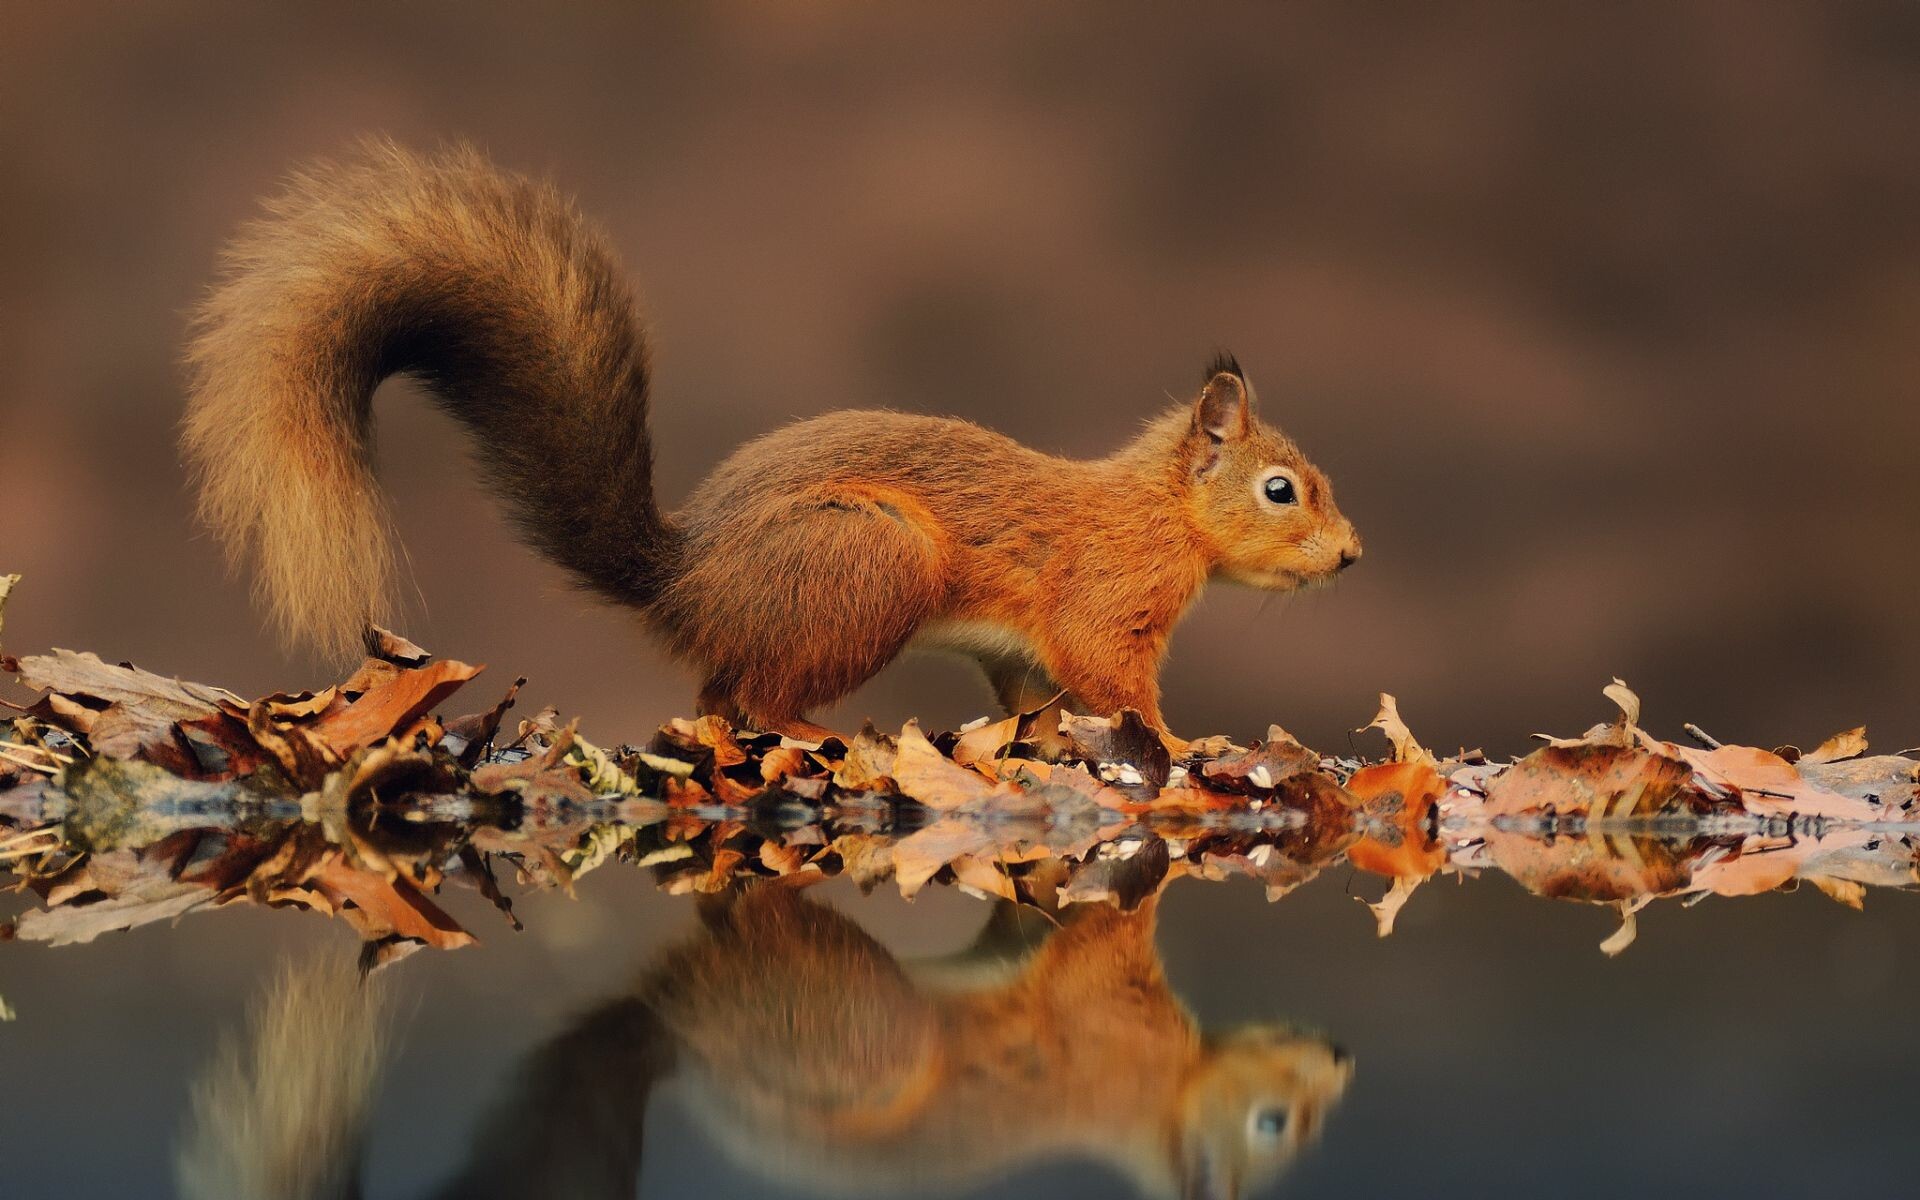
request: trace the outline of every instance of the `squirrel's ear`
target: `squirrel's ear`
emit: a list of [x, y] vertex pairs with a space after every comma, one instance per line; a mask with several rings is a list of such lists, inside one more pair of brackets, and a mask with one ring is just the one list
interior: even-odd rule
[[1244, 436], [1251, 427], [1252, 392], [1243, 372], [1230, 354], [1221, 353], [1210, 363], [1207, 380], [1195, 404], [1193, 427], [1216, 443]]

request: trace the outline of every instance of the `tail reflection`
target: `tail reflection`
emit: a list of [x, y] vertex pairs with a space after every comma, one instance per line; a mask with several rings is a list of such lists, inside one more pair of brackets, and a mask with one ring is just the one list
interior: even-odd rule
[[1352, 1063], [1331, 1043], [1273, 1023], [1202, 1032], [1168, 986], [1154, 942], [1155, 901], [1127, 914], [1105, 905], [1074, 906], [1060, 929], [1003, 905], [968, 956], [935, 964], [905, 964], [847, 917], [788, 886], [768, 883], [706, 903], [701, 931], [657, 959], [634, 992], [596, 1009], [531, 1055], [502, 1105], [477, 1134], [468, 1164], [442, 1197], [631, 1197], [641, 1158], [644, 1104], [655, 1084], [672, 1076], [703, 1129], [742, 1165], [772, 1181], [827, 1196], [950, 1194], [1052, 1159], [1098, 1160], [1128, 1175], [1142, 1195], [1170, 1200], [1217, 1200], [1251, 1194], [1278, 1177], [1338, 1102], [1352, 1074]]

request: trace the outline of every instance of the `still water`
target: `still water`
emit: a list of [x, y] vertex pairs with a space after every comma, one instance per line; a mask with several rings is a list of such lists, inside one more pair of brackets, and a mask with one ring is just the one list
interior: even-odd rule
[[[164, 859], [173, 875], [226, 868], [240, 844], [275, 862], [347, 841], [357, 861], [428, 857], [450, 872], [428, 903], [474, 943], [391, 957], [367, 992], [354, 984], [361, 939], [308, 905], [190, 904], [177, 915], [59, 946], [34, 924], [40, 895], [9, 892], [0, 911], [21, 933], [0, 951], [0, 991], [16, 1017], [0, 1027], [0, 1069], [13, 1092], [0, 1131], [0, 1192], [10, 1197], [170, 1196], [182, 1169], [211, 1172], [272, 1142], [275, 1122], [305, 1171], [330, 1162], [371, 1196], [1213, 1196], [1810, 1196], [1908, 1193], [1912, 1185], [1920, 903], [1892, 887], [1871, 887], [1859, 912], [1815, 890], [1662, 899], [1638, 914], [1638, 940], [1613, 958], [1597, 948], [1621, 923], [1614, 908], [1544, 899], [1497, 870], [1442, 873], [1412, 894], [1384, 939], [1366, 907], [1384, 888], [1296, 825], [1233, 833], [1237, 871], [1176, 870], [1135, 890], [1126, 863], [1154, 854], [1199, 858], [1192, 832], [1097, 848], [1128, 911], [1095, 901], [1010, 920], [1007, 907], [936, 879], [908, 901], [891, 885], [863, 893], [847, 871], [810, 887], [720, 878], [716, 835], [763, 864], [790, 842], [818, 855], [834, 834], [710, 820], [691, 859], [662, 854], [670, 822], [647, 824], [568, 887], [477, 819], [390, 820], [346, 830], [289, 816], [218, 823], [173, 815], [136, 850], [99, 854], [89, 887], [137, 904], [167, 901], [126, 864]], [[1584, 839], [1578, 853], [1703, 874], [1716, 853], [1683, 839]], [[1827, 855], [1872, 884], [1911, 882], [1913, 849], [1899, 838], [1854, 838]], [[518, 931], [447, 852], [447, 836], [493, 847]], [[353, 1105], [359, 1061], [369, 1110], [364, 1147], [327, 1140]], [[353, 1016], [376, 993], [384, 1007], [375, 1044]], [[267, 1046], [223, 1075], [221, 1046]], [[576, 846], [605, 838], [605, 824], [566, 831]]]

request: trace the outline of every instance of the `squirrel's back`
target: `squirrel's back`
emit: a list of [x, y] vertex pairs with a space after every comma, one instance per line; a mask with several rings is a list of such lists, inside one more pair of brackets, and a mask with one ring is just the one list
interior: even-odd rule
[[372, 468], [371, 393], [389, 375], [410, 373], [475, 434], [477, 454], [528, 540], [600, 593], [642, 604], [658, 591], [676, 542], [654, 506], [647, 425], [647, 348], [628, 287], [599, 234], [551, 187], [496, 170], [470, 147], [421, 156], [376, 140], [351, 159], [309, 167], [229, 246], [224, 279], [200, 309], [188, 358], [193, 380], [182, 445], [200, 484], [200, 512], [236, 556], [252, 553], [259, 583], [283, 636], [345, 655], [392, 601], [394, 554]]

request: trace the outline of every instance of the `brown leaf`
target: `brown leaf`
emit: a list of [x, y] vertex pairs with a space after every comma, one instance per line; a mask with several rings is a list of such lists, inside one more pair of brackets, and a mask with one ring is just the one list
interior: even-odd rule
[[18, 574], [0, 574], [0, 631], [4, 630], [4, 614], [7, 601], [12, 590], [21, 580], [22, 576]]
[[1104, 902], [1114, 904], [1123, 911], [1131, 911], [1156, 893], [1168, 874], [1170, 854], [1166, 841], [1156, 836], [1149, 836], [1128, 856], [1102, 854], [1072, 871], [1071, 879], [1060, 892], [1059, 901], [1062, 905], [1070, 903]]
[[1017, 901], [1019, 897], [1012, 877], [990, 856], [974, 855], [960, 855], [950, 863], [957, 883], [989, 897]]
[[1059, 761], [1072, 753], [1071, 741], [1062, 730], [1062, 721], [1067, 712], [1067, 693], [1062, 690], [1038, 708], [1018, 714], [1017, 740], [1031, 747], [1038, 758], [1048, 761]]
[[1265, 885], [1267, 901], [1274, 902], [1317, 876], [1323, 866], [1319, 861], [1308, 862], [1293, 858], [1271, 843], [1261, 843], [1241, 850], [1227, 851], [1207, 850], [1200, 853], [1200, 874], [1209, 879], [1225, 879], [1231, 874], [1244, 874], [1261, 881]]
[[322, 718], [313, 726], [314, 735], [341, 756], [404, 731], [485, 668], [444, 659], [424, 667], [407, 670], [365, 692], [344, 708]]
[[1382, 898], [1376, 902], [1369, 902], [1357, 896], [1368, 908], [1376, 920], [1376, 937], [1385, 938], [1392, 934], [1399, 913], [1427, 876], [1397, 875]]
[[57, 692], [49, 692], [26, 710], [51, 725], [67, 731], [90, 736], [102, 710], [88, 707]]
[[1609, 685], [1603, 689], [1603, 694], [1621, 708], [1620, 722], [1629, 727], [1638, 727], [1640, 723], [1641, 707], [1641, 700], [1622, 679], [1615, 677]]
[[982, 800], [993, 790], [977, 773], [956, 765], [937, 750], [914, 722], [909, 722], [898, 737], [896, 754], [891, 769], [892, 778], [901, 793], [928, 808], [946, 810]]
[[17, 673], [24, 686], [94, 699], [105, 705], [123, 703], [174, 720], [206, 716], [224, 701], [244, 706], [246, 702], [224, 689], [167, 678], [127, 665], [108, 665], [95, 654], [56, 649], [50, 655], [30, 656], [19, 660]]
[[877, 835], [853, 833], [835, 837], [829, 847], [842, 861], [844, 874], [852, 878], [863, 891], [867, 891], [892, 874], [893, 841]]
[[725, 720], [717, 715], [708, 715], [691, 722], [679, 720], [669, 723], [675, 727], [685, 726], [693, 745], [710, 751], [713, 756], [713, 764], [716, 769], [725, 769], [747, 762], [748, 755]]
[[[955, 817], [942, 817], [896, 842], [892, 848], [891, 859], [895, 880], [903, 897], [911, 898], [944, 867], [958, 857], [992, 851], [998, 840], [994, 832], [981, 822]], [[968, 776], [972, 773], [947, 766]]]
[[1486, 852], [1493, 862], [1528, 890], [1547, 897], [1602, 903], [1675, 893], [1688, 887], [1697, 850], [1689, 845], [1675, 845], [1656, 837], [1593, 832], [1583, 836], [1562, 836], [1549, 840], [1492, 829], [1486, 833]]
[[1304, 747], [1282, 728], [1276, 725], [1270, 728], [1267, 739], [1249, 750], [1208, 761], [1200, 765], [1199, 772], [1210, 784], [1225, 786], [1236, 791], [1269, 791], [1282, 780], [1305, 771], [1318, 770], [1319, 755]]
[[1795, 765], [1772, 753], [1757, 748], [1728, 745], [1708, 752], [1682, 746], [1671, 746], [1672, 751], [1687, 762], [1711, 785], [1734, 794], [1745, 811], [1765, 816], [1797, 815], [1860, 820], [1874, 820], [1879, 814], [1864, 799], [1854, 799], [1825, 790], [1804, 777]]
[[1355, 732], [1379, 728], [1388, 738], [1393, 748], [1393, 760], [1397, 762], [1422, 761], [1433, 762], [1433, 756], [1419, 744], [1398, 712], [1396, 697], [1382, 692], [1379, 711], [1370, 723]]
[[1825, 764], [1858, 757], [1864, 754], [1868, 748], [1865, 726], [1860, 726], [1834, 735], [1823, 742], [1814, 750], [1801, 756], [1799, 762], [1812, 765]]
[[475, 939], [403, 875], [387, 878], [378, 873], [348, 864], [343, 854], [329, 854], [306, 880], [339, 901], [349, 902], [351, 906], [341, 905], [340, 915], [354, 925], [365, 941], [376, 941], [396, 935], [445, 950], [471, 944]]
[[356, 697], [399, 677], [407, 669], [374, 657], [363, 660], [348, 679], [338, 686], [339, 692], [349, 697]]
[[1631, 945], [1637, 938], [1637, 913], [1652, 897], [1622, 901], [1617, 904], [1623, 922], [1616, 932], [1600, 942], [1599, 948], [1606, 957], [1616, 957]]
[[805, 868], [809, 855], [805, 848], [787, 845], [766, 839], [759, 846], [758, 857], [762, 865], [777, 875], [788, 875]]
[[166, 710], [170, 705], [153, 708], [116, 702], [95, 715], [90, 724], [89, 740], [95, 753], [109, 757], [149, 760], [176, 774], [190, 776], [198, 773], [198, 761], [178, 733], [178, 719]]
[[330, 744], [318, 738], [310, 725], [273, 722], [271, 705], [257, 705], [249, 714], [247, 726], [249, 734], [258, 746], [273, 756], [285, 773], [301, 787], [315, 787], [344, 757]]
[[418, 667], [432, 658], [431, 653], [400, 635], [377, 625], [371, 625], [366, 632], [365, 643], [368, 653], [377, 659], [402, 667]]
[[1857, 911], [1863, 910], [1865, 893], [1864, 885], [1856, 881], [1814, 875], [1807, 877], [1808, 882], [1831, 899]]
[[1900, 755], [1878, 755], [1798, 768], [1802, 776], [1815, 787], [1849, 798], [1866, 802], [1876, 818], [1909, 820], [1920, 814], [1920, 789], [1916, 780], [1920, 762]]
[[1018, 738], [1022, 717], [1015, 715], [996, 722], [984, 722], [961, 733], [953, 749], [952, 758], [957, 765], [978, 770], [989, 778], [998, 778], [998, 762], [1005, 757], [1006, 751]]
[[1590, 820], [1651, 817], [1683, 810], [1702, 810], [1709, 806], [1705, 798], [1687, 788], [1693, 773], [1686, 763], [1670, 757], [1612, 745], [1583, 743], [1543, 747], [1492, 778], [1482, 810], [1488, 817], [1525, 814], [1586, 815]]
[[790, 785], [809, 773], [812, 769], [812, 760], [806, 752], [796, 747], [781, 745], [770, 749], [763, 754], [759, 766], [759, 775], [763, 782], [773, 785]]
[[42, 941], [55, 946], [90, 942], [102, 933], [126, 930], [155, 921], [170, 920], [212, 903], [216, 894], [209, 888], [190, 883], [181, 883], [159, 876], [115, 896], [82, 905], [68, 905], [22, 913], [14, 925], [14, 937], [27, 941]]
[[874, 729], [868, 722], [852, 740], [842, 761], [834, 770], [834, 782], [848, 791], [886, 791], [892, 786], [891, 774], [898, 753], [895, 739]]
[[466, 744], [458, 757], [462, 766], [471, 769], [479, 763], [495, 739], [506, 712], [514, 706], [519, 691], [527, 681], [525, 676], [515, 679], [501, 700], [485, 713], [455, 718], [446, 723], [446, 731], [462, 738]]
[[1167, 784], [1171, 768], [1171, 755], [1160, 735], [1133, 709], [1124, 709], [1113, 717], [1095, 717], [1066, 713], [1061, 716], [1061, 730], [1069, 738], [1074, 756], [1096, 764], [1126, 764], [1135, 768], [1146, 783], [1158, 788]]

